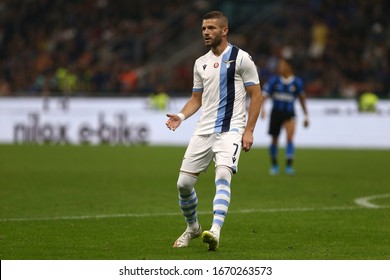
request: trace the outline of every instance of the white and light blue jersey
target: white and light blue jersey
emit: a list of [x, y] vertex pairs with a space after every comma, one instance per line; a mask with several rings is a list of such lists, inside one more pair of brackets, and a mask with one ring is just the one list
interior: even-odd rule
[[256, 66], [248, 53], [230, 44], [220, 56], [215, 56], [211, 50], [206, 54], [197, 59], [194, 66], [194, 79], [193, 92], [202, 92], [202, 113], [194, 133], [196, 135], [205, 135], [230, 131], [233, 130], [243, 133], [246, 123], [246, 92], [245, 87], [252, 85], [259, 84], [259, 79]]

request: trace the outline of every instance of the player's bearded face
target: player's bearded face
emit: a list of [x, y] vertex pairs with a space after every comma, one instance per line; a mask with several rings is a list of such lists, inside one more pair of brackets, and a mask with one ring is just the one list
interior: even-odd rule
[[217, 24], [217, 20], [211, 19], [209, 20], [204, 20], [203, 23], [202, 28], [202, 32], [204, 40], [204, 43], [206, 47], [214, 48], [220, 45], [222, 41], [223, 35], [223, 28]]

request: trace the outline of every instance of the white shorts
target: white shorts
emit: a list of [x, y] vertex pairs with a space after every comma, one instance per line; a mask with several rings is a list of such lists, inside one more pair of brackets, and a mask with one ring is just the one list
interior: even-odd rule
[[212, 135], [193, 135], [190, 140], [189, 144], [185, 153], [180, 170], [183, 171], [193, 173], [198, 173], [206, 171], [212, 159], [214, 160], [216, 166], [227, 166], [232, 169], [233, 173], [237, 173], [238, 169], [237, 168], [242, 145], [242, 134], [235, 131], [229, 131], [229, 132], [210, 134]]

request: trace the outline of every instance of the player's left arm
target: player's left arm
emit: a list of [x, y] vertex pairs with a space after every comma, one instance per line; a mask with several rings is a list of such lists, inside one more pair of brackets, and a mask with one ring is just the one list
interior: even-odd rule
[[250, 98], [250, 102], [248, 110], [248, 117], [245, 131], [244, 132], [242, 140], [242, 146], [245, 152], [249, 151], [253, 143], [254, 139], [253, 135], [257, 120], [258, 120], [259, 114], [263, 103], [264, 97], [261, 93], [260, 84], [256, 84], [254, 85], [246, 86], [246, 91]]
[[301, 105], [302, 109], [304, 113], [304, 127], [308, 127], [309, 125], [309, 116], [307, 106], [306, 100], [306, 96], [304, 92], [303, 91], [300, 95], [299, 93], [299, 101]]
[[304, 118], [304, 122], [303, 124], [305, 128], [309, 126], [309, 116], [306, 101], [306, 95], [304, 89], [304, 84], [302, 79], [298, 77], [296, 79], [296, 88], [298, 95], [299, 101], [303, 111], [305, 117]]
[[243, 80], [246, 92], [250, 99], [248, 110], [248, 116], [245, 130], [242, 139], [242, 147], [245, 152], [249, 151], [254, 141], [253, 133], [258, 119], [263, 102], [264, 98], [261, 91], [260, 83], [256, 65], [252, 59], [249, 54], [245, 53], [239, 63], [239, 72]]

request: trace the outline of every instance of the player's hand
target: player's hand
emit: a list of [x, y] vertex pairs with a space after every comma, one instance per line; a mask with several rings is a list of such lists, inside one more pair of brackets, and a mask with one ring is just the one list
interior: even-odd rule
[[242, 142], [242, 149], [246, 152], [248, 152], [250, 150], [253, 143], [253, 133], [249, 131], [245, 131], [243, 135]]
[[304, 122], [303, 124], [305, 128], [309, 127], [309, 121], [308, 117], [305, 117]]
[[175, 131], [180, 125], [182, 121], [180, 117], [176, 114], [166, 114], [167, 118], [168, 117], [170, 118], [166, 121], [166, 125], [170, 130]]

